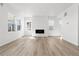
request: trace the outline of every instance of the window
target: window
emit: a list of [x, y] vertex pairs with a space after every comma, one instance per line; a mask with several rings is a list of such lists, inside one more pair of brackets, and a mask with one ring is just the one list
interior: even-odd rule
[[15, 31], [16, 29], [15, 24], [15, 20], [8, 20], [8, 32]]
[[17, 31], [20, 31], [21, 29], [21, 20], [17, 20]]

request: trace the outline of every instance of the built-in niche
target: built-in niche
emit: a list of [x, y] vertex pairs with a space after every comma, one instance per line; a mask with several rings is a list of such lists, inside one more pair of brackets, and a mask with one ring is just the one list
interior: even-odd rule
[[31, 30], [31, 22], [27, 22], [27, 30]]
[[50, 31], [54, 30], [55, 26], [54, 28], [54, 20], [49, 20], [49, 29]]
[[25, 17], [24, 20], [24, 30], [27, 31], [31, 31], [32, 25], [32, 17]]

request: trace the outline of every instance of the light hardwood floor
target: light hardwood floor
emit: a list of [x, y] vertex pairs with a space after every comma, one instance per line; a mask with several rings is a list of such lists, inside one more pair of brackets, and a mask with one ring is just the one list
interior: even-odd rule
[[16, 40], [8, 44], [1, 47], [0, 48], [0, 55], [3, 56], [79, 56], [79, 48], [78, 47], [63, 40], [59, 40], [58, 37], [23, 37], [21, 38]]

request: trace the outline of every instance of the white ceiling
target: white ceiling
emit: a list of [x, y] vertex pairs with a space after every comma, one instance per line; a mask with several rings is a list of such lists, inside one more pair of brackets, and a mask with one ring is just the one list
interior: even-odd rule
[[69, 3], [10, 3], [9, 5], [13, 8], [18, 12], [21, 13], [26, 16], [56, 16], [66, 9], [67, 8], [71, 6], [73, 4]]

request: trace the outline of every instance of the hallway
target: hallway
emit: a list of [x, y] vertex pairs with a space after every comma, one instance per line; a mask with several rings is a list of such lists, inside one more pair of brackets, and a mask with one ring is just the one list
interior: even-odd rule
[[76, 56], [74, 55], [79, 56], [79, 48], [75, 46], [72, 44], [68, 43], [68, 42], [63, 40], [59, 40], [59, 38], [57, 37], [23, 37], [21, 38], [16, 40], [12, 42], [1, 47], [0, 48], [0, 55], [3, 56]]

